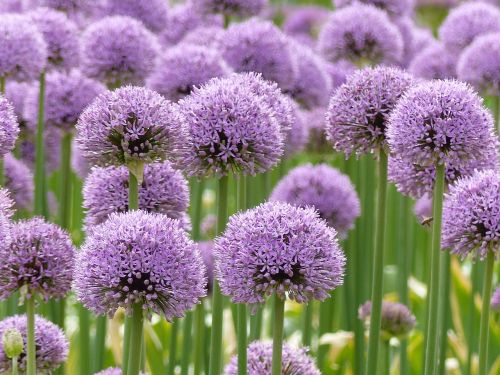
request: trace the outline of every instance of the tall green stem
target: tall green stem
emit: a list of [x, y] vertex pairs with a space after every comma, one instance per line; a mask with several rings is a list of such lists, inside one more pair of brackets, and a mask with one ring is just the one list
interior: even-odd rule
[[467, 349], [468, 347], [466, 369], [465, 374], [467, 375], [472, 375], [472, 355], [475, 349], [474, 340], [476, 336], [474, 331], [475, 323], [475, 296], [477, 287], [476, 284], [477, 284], [479, 263], [472, 263], [471, 278], [471, 289], [469, 297], [469, 305], [468, 312], [469, 318], [467, 328]]
[[36, 375], [36, 357], [35, 334], [35, 295], [33, 294], [28, 298], [26, 300], [27, 330], [27, 342], [26, 344], [27, 348], [26, 353], [27, 351], [26, 363], [27, 375]]
[[98, 316], [96, 319], [96, 331], [93, 348], [94, 349], [93, 360], [93, 372], [95, 373], [100, 371], [103, 369], [104, 363], [105, 345], [107, 326], [107, 316]]
[[447, 348], [447, 341], [448, 339], [447, 334], [450, 311], [450, 305], [449, 301], [451, 282], [450, 277], [451, 257], [449, 253], [443, 250], [440, 255], [440, 265], [441, 267], [439, 275], [440, 279], [440, 291], [438, 301], [438, 314], [439, 324], [441, 328], [439, 340], [439, 355], [438, 374], [445, 373], [445, 367]]
[[[309, 301], [307, 304], [303, 304], [302, 311], [303, 316], [302, 317], [303, 328], [302, 335], [302, 345], [305, 346], [310, 347], [312, 338], [312, 330], [313, 308], [313, 302]], [[321, 303], [326, 303], [325, 301]]]
[[384, 243], [386, 216], [387, 182], [387, 154], [381, 149], [379, 153], [378, 170], [378, 185], [376, 207], [375, 238], [373, 265], [373, 271], [372, 292], [371, 297], [372, 307], [370, 319], [370, 323], [368, 349], [368, 357], [367, 361], [366, 374], [370, 375], [377, 367], [380, 338], [381, 312], [382, 308], [383, 286], [384, 248]]
[[177, 357], [177, 340], [179, 328], [179, 321], [180, 320], [176, 319], [172, 322], [171, 329], [169, 347], [169, 361], [167, 371], [167, 375], [173, 375], [175, 374], [175, 370]]
[[88, 310], [80, 304], [78, 305], [79, 323], [79, 337], [80, 369], [80, 375], [91, 375], [90, 362], [90, 339], [89, 335], [90, 327], [90, 314]]
[[439, 283], [440, 259], [440, 247], [443, 199], [445, 184], [445, 165], [438, 165], [436, 168], [436, 177], [434, 186], [433, 203], [433, 218], [432, 235], [431, 258], [431, 270], [429, 286], [429, 294], [427, 320], [427, 328], [424, 365], [425, 363], [425, 375], [431, 375], [435, 373], [438, 353], [437, 346], [440, 330], [438, 317], [439, 295], [440, 288]]
[[130, 342], [129, 347], [128, 366], [127, 375], [138, 375], [140, 370], [141, 357], [143, 340], [143, 311], [141, 303], [135, 303], [132, 308], [132, 312], [130, 326]]
[[12, 368], [11, 375], [18, 375], [18, 357], [13, 357], [12, 360]]
[[65, 132], [61, 139], [61, 178], [60, 176], [61, 201], [59, 206], [60, 210], [60, 226], [65, 229], [70, 229], [71, 211], [72, 183], [71, 174], [71, 156], [72, 136], [72, 132]]
[[6, 80], [5, 76], [0, 76], [0, 92], [3, 96], [5, 94], [5, 90]]
[[[247, 308], [246, 304], [238, 304], [237, 311], [237, 334], [238, 338], [237, 342], [238, 352], [238, 375], [247, 375]], [[241, 211], [247, 208], [247, 187], [247, 177], [241, 173], [237, 182], [238, 186], [237, 193], [237, 210]]]
[[486, 272], [484, 279], [482, 298], [481, 323], [480, 328], [479, 357], [479, 368], [478, 375], [487, 375], [488, 348], [489, 326], [490, 307], [492, 290], [493, 271], [494, 269], [495, 254], [491, 248], [487, 253]]
[[195, 328], [194, 337], [196, 338], [195, 342], [194, 353], [194, 374], [200, 374], [202, 373], [204, 353], [205, 326], [204, 319], [205, 315], [203, 303], [201, 303], [196, 306], [195, 315]]
[[192, 334], [191, 336], [192, 331], [193, 321], [193, 311], [188, 311], [184, 319], [183, 326], [183, 335], [182, 333], [183, 341], [183, 346], [181, 358], [181, 375], [188, 375], [189, 371], [189, 365], [191, 356]]
[[36, 134], [35, 153], [35, 175], [34, 179], [35, 185], [34, 200], [35, 198], [34, 207], [34, 214], [42, 216], [46, 214], [45, 209], [45, 197], [46, 191], [45, 187], [44, 142], [44, 113], [45, 91], [45, 72], [41, 72], [39, 79], [39, 88], [38, 111], [38, 118]]
[[284, 313], [285, 299], [282, 299], [276, 295], [274, 301], [274, 315], [275, 313], [273, 336], [273, 343], [272, 366], [272, 375], [282, 375], [282, 355], [284, 323]]

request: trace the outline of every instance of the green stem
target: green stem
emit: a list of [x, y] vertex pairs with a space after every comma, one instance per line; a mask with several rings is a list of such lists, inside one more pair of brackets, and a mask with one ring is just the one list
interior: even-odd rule
[[274, 315], [275, 313], [273, 336], [273, 343], [272, 366], [272, 375], [282, 375], [282, 355], [283, 339], [284, 317], [284, 313], [285, 299], [282, 299], [276, 295], [274, 301]]
[[89, 335], [90, 329], [90, 320], [89, 311], [79, 303], [78, 307], [79, 321], [79, 350], [80, 356], [79, 360], [80, 364], [80, 375], [90, 375], [91, 371], [90, 366], [90, 339]]
[[250, 332], [249, 341], [252, 342], [259, 339], [261, 330], [262, 322], [263, 309], [262, 306], [259, 306], [254, 314], [250, 316]]
[[167, 375], [173, 375], [175, 374], [175, 370], [177, 357], [177, 340], [179, 328], [179, 320], [175, 319], [172, 323], [171, 327], [171, 331], [169, 345], [169, 360], [167, 372]]
[[26, 300], [27, 330], [27, 341], [26, 345], [27, 347], [26, 354], [27, 352], [26, 363], [27, 375], [36, 375], [36, 357], [35, 334], [35, 295], [33, 294], [28, 298]]
[[447, 350], [447, 338], [448, 324], [450, 312], [450, 308], [449, 299], [451, 283], [450, 277], [451, 257], [449, 253], [445, 251], [441, 251], [441, 256], [440, 265], [441, 267], [439, 275], [440, 279], [440, 291], [438, 301], [438, 316], [439, 322], [441, 328], [439, 342], [439, 355], [438, 374], [445, 374], [445, 365]]
[[439, 326], [438, 311], [439, 294], [440, 288], [439, 283], [440, 259], [440, 246], [441, 228], [443, 199], [445, 184], [445, 165], [438, 165], [436, 168], [436, 175], [433, 198], [433, 218], [432, 235], [431, 258], [431, 269], [429, 287], [429, 294], [427, 320], [427, 327], [425, 353], [424, 361], [425, 365], [425, 375], [433, 375], [436, 369], [437, 355], [437, 349], [438, 336], [441, 331]]
[[487, 375], [488, 349], [489, 325], [490, 305], [492, 290], [492, 285], [495, 255], [493, 249], [489, 249], [487, 256], [486, 267], [486, 273], [484, 279], [482, 298], [481, 323], [480, 328], [479, 355], [479, 368], [478, 375]]
[[382, 308], [383, 286], [384, 250], [384, 243], [386, 216], [387, 182], [387, 154], [381, 149], [379, 153], [378, 170], [378, 185], [376, 207], [375, 238], [375, 242], [373, 258], [373, 270], [372, 293], [371, 299], [372, 305], [370, 320], [369, 338], [368, 347], [368, 355], [366, 371], [367, 375], [371, 374], [373, 370], [377, 368], [378, 354], [380, 339], [381, 312]]
[[5, 76], [0, 76], [0, 92], [3, 96], [5, 94], [6, 80]]
[[195, 241], [199, 241], [201, 236], [200, 234], [201, 230], [200, 226], [202, 214], [202, 201], [205, 183], [204, 179], [199, 181], [193, 181], [193, 192], [192, 203], [191, 207], [192, 211], [191, 218], [192, 216], [192, 236]]
[[191, 333], [193, 324], [193, 312], [189, 311], [184, 319], [183, 326], [183, 331], [182, 335], [183, 339], [183, 346], [181, 358], [181, 375], [188, 375], [189, 373], [190, 358], [192, 341], [192, 337]]
[[13, 357], [12, 360], [12, 368], [11, 375], [18, 375], [18, 357]]
[[313, 308], [313, 303], [314, 302], [310, 301], [308, 303], [304, 304], [302, 309], [303, 319], [303, 327], [302, 342], [303, 346], [311, 347], [312, 331]]
[[142, 352], [143, 334], [143, 311], [141, 303], [135, 303], [132, 307], [132, 311], [130, 327], [130, 339], [129, 350], [127, 375], [138, 375], [140, 370], [141, 356]]
[[35, 155], [35, 175], [34, 179], [35, 185], [34, 200], [35, 198], [34, 209], [34, 214], [42, 216], [46, 213], [44, 204], [46, 191], [45, 186], [44, 143], [44, 112], [45, 90], [45, 72], [41, 72], [39, 79], [39, 95], [38, 118], [36, 134]]
[[5, 180], [4, 163], [4, 158], [2, 155], [0, 158], [0, 186], [4, 186], [5, 184]]
[[203, 303], [201, 303], [196, 306], [195, 315], [195, 328], [194, 337], [196, 337], [195, 345], [194, 350], [194, 374], [201, 374], [203, 366], [204, 343], [205, 333], [205, 313]]
[[467, 355], [466, 371], [466, 375], [472, 375], [472, 355], [475, 349], [474, 340], [476, 336], [474, 331], [475, 323], [475, 315], [476, 317], [475, 308], [475, 296], [477, 287], [476, 284], [477, 284], [479, 263], [476, 262], [471, 265], [472, 266], [471, 275], [471, 291], [469, 297], [469, 311], [468, 313], [469, 317], [467, 333], [467, 346], [468, 350]]
[[94, 346], [93, 344], [94, 350], [94, 367], [93, 369], [94, 373], [101, 371], [103, 369], [104, 363], [105, 345], [107, 326], [107, 316], [98, 316], [96, 319], [96, 332]]
[[[238, 375], [247, 375], [247, 306], [244, 304], [237, 304], [237, 327], [238, 371]], [[247, 177], [241, 173], [237, 182], [237, 210], [240, 211], [245, 210], [247, 206]]]
[[61, 139], [61, 175], [60, 179], [61, 187], [61, 201], [59, 206], [60, 210], [60, 223], [61, 227], [68, 230], [70, 229], [71, 211], [71, 203], [72, 191], [71, 180], [71, 156], [72, 136], [72, 132], [65, 132]]
[[382, 348], [384, 358], [383, 359], [383, 363], [382, 367], [383, 369], [382, 374], [385, 375], [389, 375], [390, 373], [391, 360], [390, 359], [390, 344], [388, 340], [384, 340], [383, 343], [383, 350]]

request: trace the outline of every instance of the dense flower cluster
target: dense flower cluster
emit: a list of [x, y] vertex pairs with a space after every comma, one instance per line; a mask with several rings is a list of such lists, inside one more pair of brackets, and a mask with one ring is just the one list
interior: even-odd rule
[[113, 15], [128, 16], [139, 20], [153, 32], [160, 32], [165, 26], [169, 11], [168, 6], [168, 2], [163, 0], [150, 0], [146, 1], [128, 0], [105, 0], [104, 6], [101, 9], [104, 15]]
[[197, 28], [190, 31], [185, 35], [181, 41], [181, 43], [202, 46], [214, 49], [220, 51], [226, 34], [226, 30], [218, 26], [201, 26]]
[[30, 210], [33, 202], [34, 187], [33, 180], [33, 176], [30, 169], [20, 160], [16, 159], [12, 154], [6, 154], [4, 160], [5, 186], [11, 192], [14, 200], [16, 209], [23, 209]]
[[8, 153], [13, 150], [17, 138], [19, 133], [19, 127], [15, 113], [12, 105], [4, 96], [0, 94], [0, 157]]
[[406, 15], [412, 12], [416, 0], [333, 0], [334, 5], [339, 8], [357, 2], [371, 4], [385, 11], [394, 16], [401, 16]]
[[295, 116], [294, 114], [295, 122], [294, 120], [291, 127], [286, 133], [285, 145], [283, 159], [288, 158], [304, 149], [308, 141], [309, 132], [306, 123], [306, 116], [304, 115], [304, 111], [300, 110], [297, 105], [294, 105], [295, 109]]
[[308, 37], [312, 40], [317, 34], [320, 28], [328, 18], [329, 13], [327, 9], [319, 6], [310, 5], [308, 6], [301, 6], [287, 11], [283, 25], [283, 29], [287, 34], [304, 39]]
[[195, 6], [203, 12], [210, 13], [221, 13], [228, 16], [233, 16], [244, 17], [256, 15], [262, 11], [268, 0], [192, 0]]
[[[403, 338], [408, 335], [411, 330], [416, 326], [416, 318], [404, 304], [387, 301], [383, 301], [382, 306], [381, 328], [382, 338], [389, 341], [392, 337]], [[369, 301], [360, 306], [358, 313], [359, 318], [368, 325], [370, 323], [371, 307], [371, 301]]]
[[456, 57], [441, 43], [432, 43], [432, 44], [423, 49], [420, 53], [416, 54], [408, 67], [408, 71], [416, 77], [430, 80], [435, 79], [450, 79], [456, 77]]

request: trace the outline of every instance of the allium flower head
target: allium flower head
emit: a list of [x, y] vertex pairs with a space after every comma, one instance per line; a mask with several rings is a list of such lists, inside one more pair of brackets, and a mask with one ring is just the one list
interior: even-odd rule
[[182, 317], [185, 311], [190, 310], [206, 293], [205, 267], [196, 245], [189, 238], [186, 232], [180, 227], [179, 222], [160, 214], [153, 214], [138, 210], [119, 214], [112, 214], [108, 220], [95, 228], [90, 234], [77, 257], [74, 286], [79, 299], [84, 305], [95, 313], [112, 315], [120, 307], [130, 310], [133, 304], [138, 303], [142, 305], [143, 309], [163, 315], [170, 321], [175, 317]]
[[[320, 375], [321, 373], [316, 366], [313, 359], [307, 354], [307, 349], [303, 348], [298, 349], [290, 346], [284, 342], [282, 356], [282, 362], [283, 374], [290, 375], [300, 374], [301, 375]], [[272, 369], [272, 353], [273, 351], [271, 342], [262, 342], [256, 341], [248, 345], [247, 352], [247, 373], [250, 375], [267, 375], [271, 373]], [[224, 375], [234, 375], [238, 374], [237, 356], [234, 356], [229, 364], [225, 368]]]
[[218, 26], [201, 26], [186, 33], [184, 37], [182, 38], [181, 43], [194, 45], [206, 47], [214, 49], [220, 51], [226, 34], [226, 30]]
[[0, 93], [0, 157], [8, 153], [14, 149], [15, 143], [19, 133], [19, 127], [15, 113], [12, 104]]
[[370, 4], [387, 12], [393, 16], [403, 16], [408, 14], [412, 12], [416, 0], [333, 0], [334, 5], [339, 8], [358, 2]]
[[201, 255], [203, 261], [206, 268], [207, 281], [208, 290], [211, 291], [214, 277], [214, 242], [210, 240], [206, 241], [198, 242], [198, 245]]
[[8, 80], [6, 83], [5, 96], [10, 103], [13, 107], [17, 120], [21, 124], [25, 123], [24, 122], [23, 114], [24, 110], [24, 104], [27, 93], [31, 86], [31, 84], [27, 82], [20, 82], [13, 80]]
[[[0, 187], [0, 217], [4, 219], [9, 219], [13, 216], [14, 212], [13, 206], [14, 208], [14, 202], [11, 197], [9, 190]], [[8, 234], [4, 231], [6, 227], [4, 226], [5, 222], [1, 222], [1, 232], [0, 236], [3, 238], [10, 237], [10, 233]], [[4, 241], [7, 242], [9, 241]]]
[[327, 63], [326, 67], [327, 71], [330, 76], [332, 84], [332, 91], [341, 85], [346, 82], [348, 76], [349, 76], [356, 70], [356, 66], [351, 62], [347, 60], [341, 60], [331, 63]]
[[[44, 130], [45, 165], [46, 172], [51, 173], [59, 168], [60, 160], [61, 132], [59, 128], [51, 127], [46, 127]], [[28, 165], [33, 171], [35, 167], [36, 148], [35, 145], [35, 138], [36, 136], [34, 126], [33, 129], [27, 128], [23, 129], [23, 137], [19, 146], [21, 160]]]
[[268, 0], [192, 0], [193, 3], [200, 11], [208, 13], [221, 13], [230, 16], [244, 17], [256, 15], [260, 13], [268, 2]]
[[72, 281], [75, 249], [68, 234], [55, 224], [49, 223], [38, 217], [27, 220], [19, 221], [13, 224], [11, 230], [12, 242], [10, 248], [6, 252], [3, 248], [0, 253], [0, 299], [5, 299], [18, 289], [27, 288], [27, 296], [31, 297], [35, 293], [47, 300], [54, 298], [63, 298], [71, 288]]
[[320, 28], [328, 18], [329, 12], [325, 7], [310, 5], [308, 6], [298, 6], [287, 12], [283, 25], [283, 30], [288, 34], [294, 36], [306, 36], [313, 37], [317, 36]]
[[163, 0], [149, 0], [145, 1], [129, 0], [105, 0], [104, 6], [102, 8], [104, 14], [109, 16], [113, 15], [128, 16], [139, 20], [149, 29], [154, 32], [160, 32], [165, 27], [169, 10], [168, 7], [168, 2]]
[[93, 103], [84, 110], [77, 123], [77, 143], [84, 156], [93, 164], [102, 166], [109, 165], [121, 165], [136, 161], [148, 163], [165, 159], [171, 156], [176, 151], [178, 144], [185, 141], [185, 135], [180, 125], [181, 121], [177, 109], [159, 94], [151, 90], [140, 87], [128, 86], [113, 91], [109, 91], [96, 98]]
[[491, 299], [491, 307], [493, 310], [500, 311], [500, 287], [497, 287]]
[[[184, 115], [186, 125], [189, 135], [189, 144], [184, 156], [179, 158], [179, 162], [188, 174], [201, 176], [210, 175], [224, 176], [231, 172], [250, 174], [263, 172], [277, 164], [283, 152], [284, 129], [279, 124], [275, 109], [268, 103], [277, 99], [256, 94], [255, 76], [247, 75], [233, 75], [227, 78], [215, 78], [200, 88], [195, 88], [193, 93], [180, 102], [180, 108]], [[268, 87], [263, 80], [260, 88]]]
[[37, 0], [41, 6], [49, 7], [65, 13], [75, 13], [87, 10], [92, 4], [95, 5], [96, 1], [94, 0]]
[[20, 160], [16, 159], [12, 154], [6, 154], [4, 160], [5, 186], [11, 192], [14, 200], [16, 209], [25, 209], [29, 210], [31, 208], [33, 201], [34, 187], [33, 180], [33, 176], [30, 169]]
[[305, 147], [308, 141], [309, 134], [307, 126], [305, 122], [306, 120], [306, 116], [304, 116], [304, 111], [300, 110], [295, 103], [295, 117], [294, 115], [295, 120], [292, 124], [291, 128], [286, 133], [285, 145], [284, 154], [283, 158], [287, 158], [303, 150]]
[[176, 101], [190, 94], [194, 86], [202, 85], [212, 78], [227, 76], [232, 71], [222, 58], [219, 52], [214, 49], [205, 47], [186, 44], [180, 44], [175, 47], [166, 50], [161, 56], [155, 69], [148, 80], [148, 86], [164, 96], [169, 100]]
[[414, 212], [415, 214], [421, 223], [427, 219], [432, 218], [433, 214], [432, 199], [430, 195], [429, 194], [425, 194], [416, 200], [414, 207]]
[[413, 83], [412, 77], [403, 71], [396, 68], [384, 67], [368, 68], [357, 71], [347, 78], [347, 82], [337, 89], [331, 99], [327, 113], [326, 131], [328, 140], [333, 144], [334, 149], [347, 155], [353, 153], [360, 154], [369, 153], [385, 145], [387, 125], [389, 116], [397, 102]]
[[[47, 320], [40, 316], [35, 316], [35, 337], [36, 359], [36, 374], [50, 374], [66, 361], [69, 349], [69, 343], [63, 331], [55, 324]], [[25, 374], [27, 366], [26, 360], [27, 358], [26, 352], [27, 348], [27, 320], [26, 315], [15, 315], [0, 321], [0, 338], [6, 330], [13, 328], [17, 329], [21, 333], [24, 343], [24, 350], [18, 358], [18, 368], [19, 374]], [[5, 355], [3, 345], [0, 345], [0, 373], [10, 373], [12, 364], [12, 360]]]
[[230, 296], [233, 303], [248, 303], [253, 305], [265, 302], [266, 298], [276, 292], [280, 299], [287, 297], [300, 303], [306, 303], [312, 299], [323, 300], [329, 296], [329, 292], [342, 284], [345, 265], [345, 257], [339, 246], [335, 230], [327, 225], [312, 208], [299, 208], [283, 202], [268, 202], [250, 210], [236, 214], [231, 217], [223, 235], [217, 239], [215, 245], [216, 272], [223, 294]]
[[416, 77], [430, 80], [435, 79], [450, 79], [456, 77], [456, 57], [448, 50], [445, 47], [442, 43], [433, 43], [428, 46], [415, 55], [408, 68], [408, 71]]
[[[78, 70], [71, 70], [70, 72], [54, 71], [47, 75], [45, 86], [45, 94], [44, 111], [45, 126], [50, 127], [55, 127], [67, 132], [73, 130], [81, 113], [98, 95], [106, 91], [105, 86], [98, 81], [86, 77]], [[35, 130], [38, 119], [39, 95], [39, 85], [35, 84], [28, 90], [24, 105], [24, 112], [23, 116], [32, 130]]]
[[402, 57], [403, 49], [402, 38], [397, 28], [390, 20], [385, 12], [370, 5], [356, 4], [334, 11], [330, 18], [323, 28], [319, 36], [318, 49], [329, 61], [335, 61], [343, 59], [350, 60], [359, 64], [397, 63]]
[[479, 171], [468, 177], [458, 180], [456, 184], [451, 186], [444, 202], [443, 211], [442, 248], [449, 248], [452, 253], [460, 255], [463, 259], [468, 255], [482, 259], [486, 257], [488, 250], [498, 253], [500, 249], [500, 176], [499, 171], [488, 170], [486, 171]]
[[313, 110], [301, 112], [304, 117], [304, 122], [306, 126], [308, 133], [308, 141], [305, 149], [309, 152], [317, 154], [331, 154], [331, 147], [330, 143], [326, 140], [325, 125], [325, 117], [326, 109], [319, 107]]
[[399, 65], [403, 67], [407, 67], [413, 58], [415, 54], [421, 51], [430, 44], [436, 43], [436, 42], [430, 30], [425, 28], [421, 28], [417, 26], [412, 18], [408, 16], [409, 17], [401, 17], [393, 20], [395, 24], [400, 32], [403, 42], [403, 57]]
[[477, 2], [473, 3], [465, 3], [451, 10], [449, 14], [440, 27], [439, 32], [439, 38], [449, 50], [458, 53], [470, 44], [478, 36], [492, 32], [500, 31], [500, 11], [496, 6], [482, 2]]
[[324, 164], [315, 165], [307, 164], [293, 169], [277, 184], [270, 196], [270, 201], [278, 201], [290, 203], [295, 206], [306, 207], [313, 207], [326, 222], [338, 232], [344, 236], [348, 230], [353, 228], [355, 219], [360, 216], [360, 204], [358, 196], [353, 185], [348, 176], [344, 175], [336, 169]]
[[154, 67], [159, 47], [156, 38], [141, 22], [127, 16], [112, 16], [103, 18], [89, 26], [82, 35], [82, 72], [88, 76], [104, 82], [111, 87], [116, 87], [126, 84], [142, 84]]
[[24, 9], [25, 5], [23, 0], [3, 0], [0, 4], [0, 13], [20, 13], [24, 11]]
[[2, 47], [2, 52], [0, 55], [0, 76], [9, 77], [21, 80], [27, 80], [36, 79], [44, 68], [47, 61], [47, 45], [42, 35], [37, 28], [27, 16], [15, 14], [2, 14], [0, 21], [0, 44]]

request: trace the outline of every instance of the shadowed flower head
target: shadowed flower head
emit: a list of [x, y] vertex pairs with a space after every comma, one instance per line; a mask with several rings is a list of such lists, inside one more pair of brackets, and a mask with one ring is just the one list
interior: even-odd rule
[[407, 67], [415, 55], [431, 44], [436, 43], [431, 31], [429, 29], [418, 27], [413, 19], [409, 17], [402, 17], [394, 19], [393, 21], [400, 33], [403, 41], [403, 57], [399, 65], [403, 67]]
[[324, 155], [331, 154], [331, 147], [330, 143], [326, 140], [325, 125], [325, 117], [326, 109], [319, 107], [310, 111], [305, 111], [301, 113], [304, 117], [304, 122], [307, 129], [308, 135], [308, 139], [306, 149], [309, 153]]
[[[36, 359], [36, 374], [50, 374], [66, 361], [69, 349], [69, 343], [63, 331], [56, 325], [40, 316], [35, 316], [35, 337]], [[23, 352], [18, 356], [18, 368], [19, 374], [25, 374], [27, 366], [26, 360], [27, 358], [26, 352], [27, 348], [27, 322], [26, 315], [16, 315], [7, 318], [0, 322], [0, 338], [6, 330], [13, 328], [17, 329], [21, 334], [23, 338], [24, 344]], [[0, 373], [10, 373], [12, 364], [12, 360], [5, 355], [3, 345], [0, 344]]]
[[334, 5], [338, 8], [340, 8], [353, 3], [359, 2], [372, 5], [385, 11], [393, 16], [401, 16], [406, 15], [412, 12], [415, 4], [415, 0], [333, 0]]
[[430, 195], [431, 194], [425, 194], [418, 198], [414, 205], [414, 212], [415, 216], [419, 219], [420, 223], [430, 218], [432, 218], [433, 214], [432, 199]]
[[194, 6], [201, 10], [200, 11], [208, 13], [221, 13], [230, 16], [244, 17], [256, 15], [260, 13], [268, 2], [268, 0], [192, 0]]
[[370, 5], [355, 4], [333, 12], [330, 18], [324, 26], [319, 36], [318, 49], [329, 61], [335, 61], [343, 59], [350, 60], [358, 64], [396, 63], [402, 58], [403, 44], [400, 33], [395, 25], [390, 20], [385, 12]]
[[156, 38], [141, 22], [127, 16], [111, 16], [102, 19], [90, 25], [82, 35], [82, 63], [81, 68], [84, 74], [104, 82], [110, 87], [116, 87], [126, 84], [142, 84], [154, 67], [159, 47]]
[[180, 227], [179, 222], [164, 215], [148, 213], [141, 210], [118, 214], [111, 214], [108, 220], [93, 229], [77, 257], [74, 288], [80, 301], [88, 308], [98, 314], [107, 314], [112, 316], [118, 308], [122, 307], [129, 311], [134, 303], [142, 304], [143, 309], [163, 315], [170, 321], [175, 317], [182, 317], [186, 311], [191, 309], [206, 293], [205, 267], [195, 243], [190, 240], [186, 232]]
[[19, 127], [15, 113], [14, 108], [10, 102], [0, 93], [0, 156], [6, 155], [8, 153], [13, 150], [19, 133]]
[[[283, 375], [320, 375], [321, 373], [316, 366], [313, 359], [309, 356], [306, 348], [293, 348], [284, 342], [282, 356], [282, 363]], [[247, 371], [248, 375], [269, 375], [272, 370], [272, 353], [273, 351], [271, 342], [262, 342], [256, 341], [248, 345], [247, 352]], [[234, 356], [229, 364], [225, 368], [224, 375], [238, 375], [237, 356]]]
[[290, 129], [286, 134], [284, 154], [283, 158], [288, 158], [304, 149], [308, 141], [308, 137], [309, 135], [307, 126], [305, 122], [306, 120], [306, 116], [304, 116], [304, 111], [300, 110], [297, 104], [294, 104], [295, 110], [295, 118]]
[[145, 1], [129, 0], [106, 0], [103, 7], [103, 14], [109, 16], [113, 15], [128, 16], [139, 20], [149, 29], [154, 32], [160, 32], [165, 26], [169, 10], [168, 7], [168, 1], [162, 0], [149, 0]]
[[215, 244], [216, 272], [223, 294], [230, 296], [233, 303], [246, 303], [254, 305], [265, 302], [266, 298], [276, 292], [280, 299], [287, 297], [300, 303], [306, 303], [312, 299], [323, 300], [329, 296], [330, 291], [342, 284], [345, 265], [345, 257], [339, 246], [335, 230], [327, 225], [312, 208], [299, 208], [283, 202], [267, 202], [255, 208], [232, 216], [222, 236], [217, 239]]
[[491, 301], [491, 307], [493, 310], [500, 311], [500, 287], [497, 287], [494, 293], [493, 294]]
[[320, 28], [328, 18], [329, 10], [321, 6], [309, 5], [303, 6], [294, 7], [286, 12], [285, 19], [283, 25], [283, 30], [288, 34], [294, 36], [316, 37]]
[[33, 176], [30, 170], [22, 161], [17, 159], [11, 154], [7, 154], [4, 159], [5, 187], [8, 188], [11, 193], [14, 200], [16, 209], [23, 209], [30, 210], [33, 202], [34, 187], [33, 180]]
[[[59, 128], [51, 127], [46, 127], [44, 130], [45, 165], [46, 172], [49, 173], [53, 172], [59, 168], [60, 160], [61, 132]], [[36, 136], [34, 126], [33, 129], [27, 128], [23, 129], [23, 136], [19, 145], [20, 155], [21, 160], [29, 166], [32, 171], [35, 167], [35, 156], [36, 151], [35, 144], [35, 138]]]
[[211, 292], [213, 283], [214, 273], [214, 242], [210, 240], [206, 241], [202, 241], [198, 243], [199, 251], [200, 249], [201, 256], [206, 268], [207, 281], [208, 291]]
[[23, 126], [24, 120], [23, 116], [25, 99], [31, 84], [27, 82], [20, 82], [12, 80], [8, 80], [6, 83], [5, 96], [10, 103], [11, 103], [18, 122]]
[[500, 175], [498, 171], [488, 170], [486, 171], [478, 171], [471, 176], [458, 180], [456, 184], [452, 185], [444, 202], [443, 213], [442, 248], [449, 248], [452, 253], [459, 255], [463, 258], [470, 254], [474, 258], [485, 259], [488, 250], [498, 253], [500, 248]]
[[181, 41], [181, 43], [194, 45], [206, 47], [214, 49], [220, 51], [227, 31], [219, 26], [201, 26], [197, 28], [190, 31], [185, 35]]
[[326, 126], [327, 139], [332, 143], [334, 149], [347, 155], [352, 153], [361, 154], [369, 153], [385, 145], [387, 124], [389, 116], [397, 102], [413, 83], [412, 77], [400, 69], [387, 67], [378, 67], [374, 68], [367, 68], [357, 71], [347, 78], [347, 82], [337, 89], [331, 99], [327, 113]]
[[75, 249], [68, 234], [55, 224], [46, 222], [41, 218], [32, 218], [32, 219], [15, 222], [11, 229], [12, 242], [10, 248], [0, 251], [0, 299], [6, 299], [18, 289], [27, 289], [27, 298], [35, 294], [39, 295], [46, 301], [52, 298], [63, 298], [71, 288], [73, 274], [74, 258]]
[[331, 63], [327, 63], [326, 67], [327, 71], [330, 76], [332, 84], [332, 91], [341, 85], [346, 82], [348, 76], [349, 76], [356, 70], [356, 66], [351, 62], [347, 60], [341, 60]]
[[441, 43], [436, 42], [428, 46], [415, 55], [408, 68], [408, 71], [416, 77], [430, 80], [435, 79], [450, 79], [456, 77], [456, 57]]
[[102, 166], [109, 165], [122, 165], [131, 162], [153, 162], [162, 160], [172, 156], [176, 152], [177, 146], [185, 141], [185, 136], [180, 125], [181, 121], [177, 109], [159, 94], [151, 90], [140, 87], [128, 86], [113, 91], [109, 91], [96, 98], [93, 103], [84, 110], [77, 123], [77, 145], [90, 163]]
[[[382, 306], [382, 319], [381, 323], [382, 337], [385, 340], [389, 340], [393, 337], [400, 338], [400, 339], [406, 337], [414, 328], [416, 324], [416, 318], [404, 304], [387, 301], [383, 301]], [[369, 301], [360, 306], [358, 313], [359, 319], [363, 321], [368, 326], [370, 322], [371, 308], [371, 301]]]

